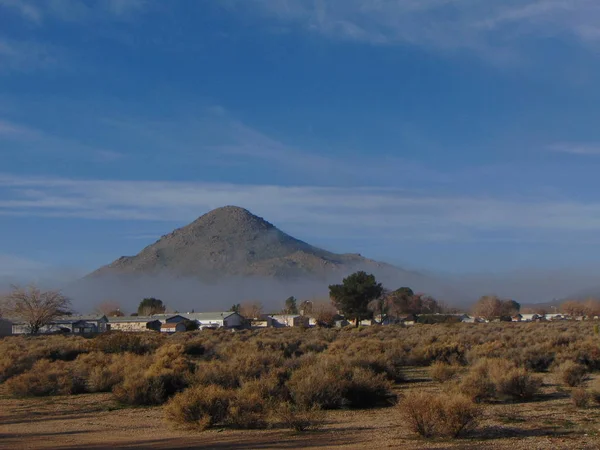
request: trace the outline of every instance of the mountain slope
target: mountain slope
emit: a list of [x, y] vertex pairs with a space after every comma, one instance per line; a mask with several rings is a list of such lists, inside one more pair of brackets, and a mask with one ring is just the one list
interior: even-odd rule
[[345, 273], [357, 268], [391, 270], [392, 266], [370, 260], [354, 254], [335, 254], [313, 246], [294, 238], [278, 229], [274, 225], [242, 208], [233, 206], [226, 206], [209, 212], [187, 226], [177, 229], [144, 249], [137, 256], [123, 257], [93, 273], [89, 277], [136, 274], [145, 275], [165, 274], [177, 277], [192, 277], [207, 281], [232, 276], [251, 276], [282, 279], [312, 277], [326, 278], [335, 273]]

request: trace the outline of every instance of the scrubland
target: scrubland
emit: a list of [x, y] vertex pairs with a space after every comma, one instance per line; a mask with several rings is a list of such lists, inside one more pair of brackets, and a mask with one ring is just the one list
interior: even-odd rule
[[[592, 322], [451, 324], [330, 329], [274, 329], [234, 332], [222, 330], [184, 333], [167, 336], [156, 333], [110, 333], [91, 338], [68, 336], [12, 337], [0, 340], [0, 448], [3, 440], [13, 448], [35, 446], [36, 414], [13, 420], [25, 409], [59, 422], [65, 414], [47, 407], [48, 403], [66, 405], [74, 411], [87, 404], [81, 416], [120, 421], [133, 430], [142, 426], [143, 418], [133, 420], [128, 411], [144, 411], [158, 433], [178, 440], [182, 448], [212, 441], [212, 448], [252, 448], [256, 447], [275, 448], [282, 438], [286, 448], [330, 446], [365, 447], [366, 443], [413, 448], [477, 448], [478, 444], [500, 448], [519, 448], [517, 441], [534, 448], [600, 448], [600, 339]], [[111, 434], [107, 428], [103, 433], [106, 446], [117, 446], [117, 442], [161, 447], [158, 440], [151, 445], [140, 436]], [[64, 447], [64, 434], [38, 441], [40, 447]], [[77, 445], [90, 445], [84, 433], [77, 433]], [[9, 433], [21, 426], [22, 434]], [[24, 429], [30, 418], [32, 427]], [[356, 434], [366, 426], [370, 430]]]

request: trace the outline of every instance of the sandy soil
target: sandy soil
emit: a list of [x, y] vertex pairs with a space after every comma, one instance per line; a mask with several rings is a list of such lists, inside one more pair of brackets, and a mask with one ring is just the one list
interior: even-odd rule
[[[577, 409], [571, 403], [568, 394], [560, 392], [555, 386], [546, 386], [543, 394], [538, 401], [514, 405], [488, 405], [477, 430], [470, 437], [454, 440], [440, 440], [426, 441], [416, 436], [406, 427], [394, 408], [383, 408], [364, 411], [333, 411], [328, 413], [326, 426], [320, 431], [299, 433], [283, 430], [252, 431], [214, 430], [202, 433], [172, 429], [163, 419], [161, 408], [121, 408], [113, 402], [110, 394], [97, 394], [39, 399], [12, 399], [5, 396], [0, 396], [0, 448], [5, 449], [145, 448], [164, 449], [202, 448], [211, 449], [276, 449], [309, 448], [335, 449], [339, 448], [476, 449], [486, 448], [519, 450], [550, 449], [600, 449], [600, 407]], [[406, 383], [400, 390], [420, 388], [437, 389], [432, 382]]]

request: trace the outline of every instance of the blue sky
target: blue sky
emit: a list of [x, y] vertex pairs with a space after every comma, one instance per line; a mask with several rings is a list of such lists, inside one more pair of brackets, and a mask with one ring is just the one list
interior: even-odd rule
[[299, 238], [334, 251], [356, 252], [407, 267], [450, 273], [492, 272], [598, 267], [600, 215], [598, 172], [600, 168], [600, 89], [600, 3], [595, 0], [183, 0], [179, 1], [125, 0], [0, 0], [0, 277], [77, 276], [124, 255], [135, 254], [146, 245], [213, 208], [229, 204], [242, 205]]

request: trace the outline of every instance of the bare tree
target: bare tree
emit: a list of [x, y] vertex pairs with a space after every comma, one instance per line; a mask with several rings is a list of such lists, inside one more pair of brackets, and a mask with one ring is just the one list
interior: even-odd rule
[[118, 317], [125, 316], [118, 302], [110, 300], [106, 300], [97, 305], [95, 309], [96, 313], [104, 315], [108, 317]]
[[511, 316], [518, 313], [520, 309], [520, 304], [513, 300], [507, 299], [501, 299], [495, 295], [487, 295], [480, 298], [473, 308], [473, 313], [475, 316], [484, 318], [488, 320], [498, 319], [502, 320], [508, 318], [509, 321]]
[[247, 319], [257, 319], [262, 313], [263, 309], [263, 305], [258, 301], [252, 302], [246, 302], [241, 304], [239, 312], [240, 315]]
[[337, 315], [337, 311], [335, 307], [329, 302], [325, 301], [318, 301], [313, 304], [311, 314], [314, 318], [318, 326], [323, 327], [331, 327], [335, 325], [335, 319]]
[[34, 285], [25, 288], [17, 286], [13, 286], [13, 290], [3, 298], [3, 310], [6, 316], [24, 321], [26, 323], [31, 334], [37, 334], [41, 328], [47, 325], [58, 317], [70, 314], [70, 308], [71, 304], [70, 300], [59, 291], [42, 291]]
[[571, 316], [581, 316], [586, 314], [586, 306], [581, 302], [573, 300], [568, 300], [560, 305], [560, 310], [561, 312]]

